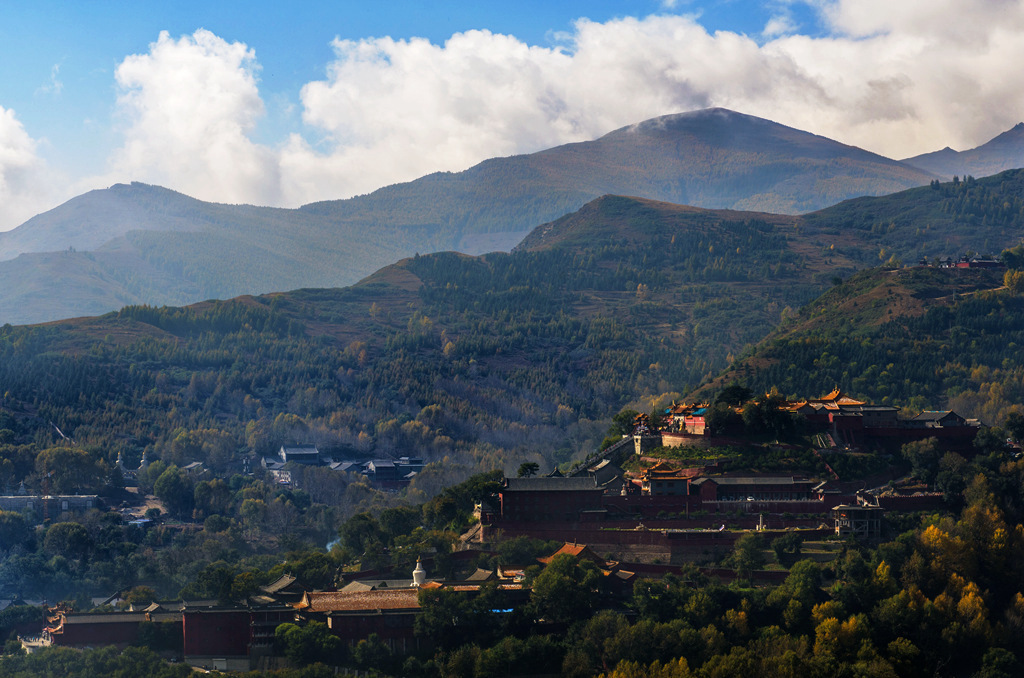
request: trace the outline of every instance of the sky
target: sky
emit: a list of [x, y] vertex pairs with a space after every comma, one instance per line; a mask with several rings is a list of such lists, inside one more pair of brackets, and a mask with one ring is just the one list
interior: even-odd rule
[[380, 3], [308, 0], [304, 2], [97, 0], [89, 2], [0, 0], [0, 230], [6, 230], [83, 192], [130, 180], [158, 184], [207, 201], [295, 207], [312, 201], [345, 198], [436, 171], [460, 171], [490, 157], [518, 154], [589, 139], [647, 118], [717, 106], [772, 120], [898, 159], [950, 146], [959, 150], [975, 147], [1024, 120], [1024, 0], [534, 0], [510, 2], [395, 0]]

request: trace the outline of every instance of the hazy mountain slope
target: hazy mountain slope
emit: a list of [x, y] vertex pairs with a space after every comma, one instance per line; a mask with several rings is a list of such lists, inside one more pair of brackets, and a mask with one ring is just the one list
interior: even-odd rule
[[[0, 322], [32, 322], [113, 309], [111, 299], [143, 299], [155, 305], [293, 288], [350, 284], [380, 267], [412, 253], [456, 249], [472, 253], [511, 249], [534, 225], [555, 219], [606, 193], [625, 194], [703, 206], [794, 213], [821, 207], [851, 196], [886, 193], [930, 181], [931, 175], [859, 149], [753, 117], [718, 109], [663, 117], [618, 130], [594, 141], [568, 145], [529, 155], [488, 160], [463, 172], [435, 174], [348, 200], [318, 203], [291, 210], [205, 203], [158, 187], [135, 184], [87, 193], [0, 236], [0, 260], [25, 252], [116, 249], [123, 257], [96, 263], [94, 282], [57, 274], [26, 287], [15, 267], [0, 261]], [[116, 289], [116, 280], [136, 280], [135, 288]], [[150, 282], [139, 279], [149, 267], [158, 272]], [[90, 299], [85, 291], [102, 286], [104, 293]], [[73, 280], [80, 290], [67, 289]]]
[[[198, 294], [198, 290], [182, 289], [180, 278], [153, 266], [131, 253], [63, 251], [59, 252], [24, 254], [0, 265], [4, 277], [18, 283], [0, 286], [0, 320], [12, 323], [44, 322], [52, 319], [101, 314], [124, 305], [143, 303], [157, 295], [171, 303], [188, 303]], [[61, 281], [62, 295], [53, 295], [54, 280]]]
[[[433, 242], [429, 235], [415, 230], [387, 233], [339, 223], [330, 225], [301, 211], [204, 203], [160, 188], [137, 184], [108, 188], [116, 203], [130, 203], [143, 225], [170, 223], [176, 230], [133, 229], [127, 217], [105, 229], [108, 240], [90, 252], [81, 244], [92, 237], [84, 230], [51, 230], [52, 237], [64, 237], [60, 251], [25, 254], [0, 263], [0, 322], [22, 324], [104, 313], [130, 303], [181, 305], [201, 300], [308, 287], [332, 287], [351, 283], [393, 260], [395, 250], [411, 251]], [[164, 197], [163, 208], [147, 198], [153, 195]], [[141, 197], [137, 204], [132, 201], [133, 194]]]
[[955, 176], [963, 177], [969, 175], [977, 177], [992, 175], [1006, 170], [1024, 167], [1024, 123], [1019, 123], [1012, 128], [979, 147], [959, 152], [947, 147], [942, 150], [905, 159], [901, 162], [940, 176], [948, 180]]
[[13, 230], [0, 233], [0, 261], [14, 258], [22, 253], [62, 251], [71, 248], [77, 250], [95, 250], [112, 239], [141, 228], [157, 231], [177, 231], [198, 230], [215, 219], [211, 216], [224, 208], [231, 207], [205, 203], [165, 188], [136, 183], [130, 185], [118, 184], [107, 189], [90, 191], [31, 219]]

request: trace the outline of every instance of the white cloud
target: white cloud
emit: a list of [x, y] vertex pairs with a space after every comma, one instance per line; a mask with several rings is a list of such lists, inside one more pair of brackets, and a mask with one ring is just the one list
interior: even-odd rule
[[797, 27], [791, 16], [784, 14], [779, 14], [772, 17], [766, 24], [761, 34], [767, 38], [774, 38], [783, 35], [790, 34], [796, 31]]
[[612, 129], [658, 115], [722, 104], [744, 105], [752, 98], [769, 101], [773, 96], [811, 88], [787, 57], [762, 50], [752, 39], [732, 33], [708, 34], [692, 17], [658, 16], [641, 20], [630, 18], [601, 23], [580, 19], [566, 49], [529, 46], [511, 37], [477, 30], [455, 35], [442, 46], [419, 40], [398, 41], [387, 38], [334, 42], [337, 60], [330, 65], [326, 80], [307, 84], [302, 91], [305, 122], [327, 134], [328, 150], [317, 152], [296, 135], [284, 154], [285, 194], [299, 202], [341, 194], [366, 192], [383, 184], [412, 179], [434, 170], [460, 170], [489, 157], [533, 151], [563, 143], [590, 139]]
[[824, 7], [836, 37], [814, 39], [798, 36], [781, 39], [765, 47], [786, 54], [829, 95], [826, 101], [802, 114], [791, 110], [787, 119], [811, 130], [897, 158], [949, 146], [962, 149], [977, 145], [1014, 125], [1024, 117], [1024, 94], [1013, 66], [1024, 59], [1024, 3], [1017, 0], [964, 0], [954, 3], [943, 0], [902, 0], [898, 3], [875, 0], [839, 0]]
[[327, 133], [332, 149], [327, 155], [318, 154], [296, 136], [283, 155], [290, 185], [288, 193], [305, 200], [342, 187], [347, 192], [360, 192], [441, 169], [462, 169], [488, 157], [545, 147], [588, 136], [565, 99], [565, 80], [571, 70], [572, 58], [556, 50], [528, 46], [512, 37], [480, 31], [456, 34], [441, 47], [422, 39], [397, 41], [387, 38], [359, 41], [334, 41], [337, 60], [329, 67], [328, 80], [309, 83], [302, 89], [303, 121]]
[[252, 142], [249, 136], [264, 110], [257, 86], [255, 53], [242, 43], [230, 43], [202, 28], [175, 41], [164, 31], [146, 54], [129, 56], [119, 65], [114, 76], [122, 91], [118, 99], [118, 110], [125, 123], [125, 143], [113, 156], [106, 181], [137, 180], [164, 185], [202, 199], [223, 202], [254, 202], [274, 204], [280, 201], [277, 159], [272, 151]]
[[51, 177], [47, 176], [45, 165], [37, 153], [37, 143], [26, 131], [15, 115], [14, 111], [0, 106], [0, 231], [12, 229], [34, 215], [42, 204], [46, 204], [50, 196]]
[[275, 149], [253, 142], [253, 129], [263, 113], [255, 53], [243, 43], [230, 43], [203, 29], [175, 40], [163, 32], [147, 54], [128, 56], [116, 71], [125, 142], [112, 157], [110, 173], [92, 183], [138, 180], [161, 184], [207, 200], [293, 206], [309, 201], [342, 198], [439, 170], [461, 170], [489, 157], [527, 152], [593, 137], [646, 118], [716, 105], [767, 118], [897, 158], [951, 145], [959, 149], [976, 145], [1011, 127], [1024, 116], [1024, 93], [1013, 65], [1024, 62], [1024, 0], [957, 0], [915, 0], [809, 0], [831, 33], [820, 38], [794, 34], [790, 16], [800, 0], [785, 0], [758, 39], [725, 31], [708, 33], [694, 16], [661, 15], [597, 22], [581, 19], [556, 47], [530, 46], [513, 37], [484, 31], [459, 32], [440, 45], [423, 39], [395, 40], [387, 37], [334, 41], [335, 56], [321, 80], [307, 83], [300, 92], [304, 130], [296, 130]]
[[[937, 12], [932, 1], [911, 0], [886, 13], [880, 0], [845, 0], [819, 4], [834, 33], [825, 37], [794, 36], [786, 11], [764, 29], [775, 38], [763, 43], [731, 32], [708, 33], [693, 17], [663, 16], [618, 19], [602, 23], [579, 20], [565, 49], [530, 47], [511, 37], [478, 30], [455, 35], [441, 46], [422, 40], [397, 41], [387, 38], [335, 42], [336, 59], [324, 80], [307, 84], [302, 92], [305, 122], [327, 134], [326, 146], [315, 149], [295, 135], [284, 153], [285, 195], [298, 202], [368, 191], [382, 184], [411, 179], [433, 170], [458, 170], [491, 156], [533, 151], [561, 143], [582, 140], [649, 117], [710, 106], [722, 106], [774, 120], [898, 158], [950, 145], [965, 148], [982, 142], [1015, 124], [1024, 113], [1024, 92], [1011, 65], [1024, 61], [1024, 31], [1018, 16], [1024, 3], [993, 0], [961, 0], [957, 12]], [[978, 16], [966, 38], [949, 39], [963, 20], [957, 16]]]

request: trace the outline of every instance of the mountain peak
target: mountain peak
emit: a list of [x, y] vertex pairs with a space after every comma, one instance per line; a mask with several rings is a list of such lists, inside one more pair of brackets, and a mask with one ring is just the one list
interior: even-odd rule
[[1019, 145], [1024, 143], [1024, 122], [1017, 124], [1013, 127], [997, 136], [985, 144], [981, 145], [978, 150], [988, 147], [1009, 144]]
[[948, 178], [957, 175], [990, 176], [1006, 170], [1024, 167], [1024, 122], [1019, 122], [1011, 128], [979, 146], [968, 150], [958, 152], [947, 147], [941, 150], [905, 159], [900, 162]]
[[665, 115], [653, 118], [617, 129], [607, 134], [605, 138], [626, 134], [641, 133], [654, 133], [671, 132], [679, 130], [697, 130], [706, 129], [711, 126], [746, 124], [777, 124], [767, 120], [729, 110], [724, 108], [716, 107]]

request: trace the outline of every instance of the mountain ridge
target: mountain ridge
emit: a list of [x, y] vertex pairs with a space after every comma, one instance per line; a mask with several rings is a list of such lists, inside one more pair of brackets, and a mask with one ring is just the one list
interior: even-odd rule
[[[85, 445], [136, 456], [145, 444], [171, 445], [179, 427], [220, 429], [238, 443], [296, 434], [331, 449], [388, 455], [414, 446], [430, 459], [476, 464], [483, 457], [500, 466], [528, 454], [553, 464], [590, 451], [602, 440], [606, 420], [626, 405], [645, 409], [691, 392], [770, 337], [790, 343], [783, 359], [756, 367], [788, 392], [811, 393], [821, 385], [783, 381], [790, 364], [807, 365], [806, 372], [862, 392], [871, 378], [891, 389], [888, 402], [940, 404], [943, 391], [929, 384], [911, 394], [894, 375], [923, 375], [919, 362], [888, 345], [872, 371], [860, 374], [860, 355], [895, 332], [910, 346], [940, 357], [947, 343], [969, 352], [974, 341], [990, 369], [1000, 369], [1007, 347], [998, 348], [1000, 309], [984, 307], [963, 317], [929, 316], [935, 297], [916, 298], [918, 312], [887, 315], [891, 298], [908, 298], [902, 291], [877, 291], [857, 307], [843, 306], [861, 294], [859, 269], [883, 255], [919, 252], [919, 230], [932, 223], [927, 239], [939, 248], [948, 225], [976, 218], [980, 239], [1001, 231], [1008, 240], [1024, 234], [1020, 218], [991, 221], [1002, 210], [1021, 213], [1023, 170], [986, 179], [910, 189], [894, 196], [854, 200], [812, 215], [794, 216], [709, 210], [622, 196], [603, 196], [574, 213], [542, 226], [514, 252], [477, 255], [446, 252], [406, 257], [345, 288], [301, 289], [174, 308], [133, 305], [103, 316], [24, 327], [0, 326], [0, 382], [5, 384], [5, 408], [36, 413]], [[819, 347], [824, 322], [854, 326], [841, 356]], [[1024, 344], [1024, 302], [1002, 307], [1018, 328]], [[964, 379], [986, 379], [966, 363], [944, 367]], [[805, 328], [801, 336], [771, 335], [779, 326]], [[974, 290], [959, 283], [949, 301]], [[913, 343], [938, 330], [949, 337]], [[929, 275], [958, 276], [931, 268]]]
[[[510, 249], [536, 225], [554, 220], [609, 192], [707, 207], [797, 213], [857, 195], [885, 193], [930, 181], [933, 176], [883, 157], [775, 123], [720, 108], [666, 117], [615, 130], [596, 140], [566, 145], [533, 154], [490, 159], [459, 173], [437, 173], [347, 200], [311, 203], [295, 210], [205, 203], [163, 189], [133, 185], [89, 194], [88, 204], [110, 194], [121, 198], [134, 191], [150, 196], [122, 219], [86, 218], [73, 212], [85, 202], [74, 202], [33, 219], [11, 236], [0, 234], [0, 258], [21, 254], [33, 257], [42, 272], [31, 286], [22, 283], [23, 268], [0, 260], [0, 322], [26, 323], [115, 309], [112, 299], [151, 304], [180, 303], [302, 287], [330, 287], [351, 284], [384, 265], [417, 252], [460, 250], [471, 254]], [[66, 275], [52, 257], [25, 251], [32, 240], [51, 252], [88, 249], [98, 255], [108, 245], [119, 256], [65, 261], [74, 275]], [[70, 306], [59, 299], [73, 296], [83, 301]], [[98, 224], [94, 233], [80, 233], [86, 224]], [[94, 246], [101, 232], [109, 237], [101, 246]], [[85, 293], [94, 286], [100, 291], [92, 299]], [[73, 223], [56, 223], [62, 214]], [[50, 233], [33, 233], [46, 225]], [[70, 296], [67, 284], [79, 288]]]
[[901, 162], [935, 174], [947, 180], [955, 176], [962, 177], [969, 175], [978, 177], [992, 175], [1006, 170], [1024, 167], [1024, 121], [977, 147], [963, 151], [956, 151], [947, 146], [941, 150], [904, 159]]

